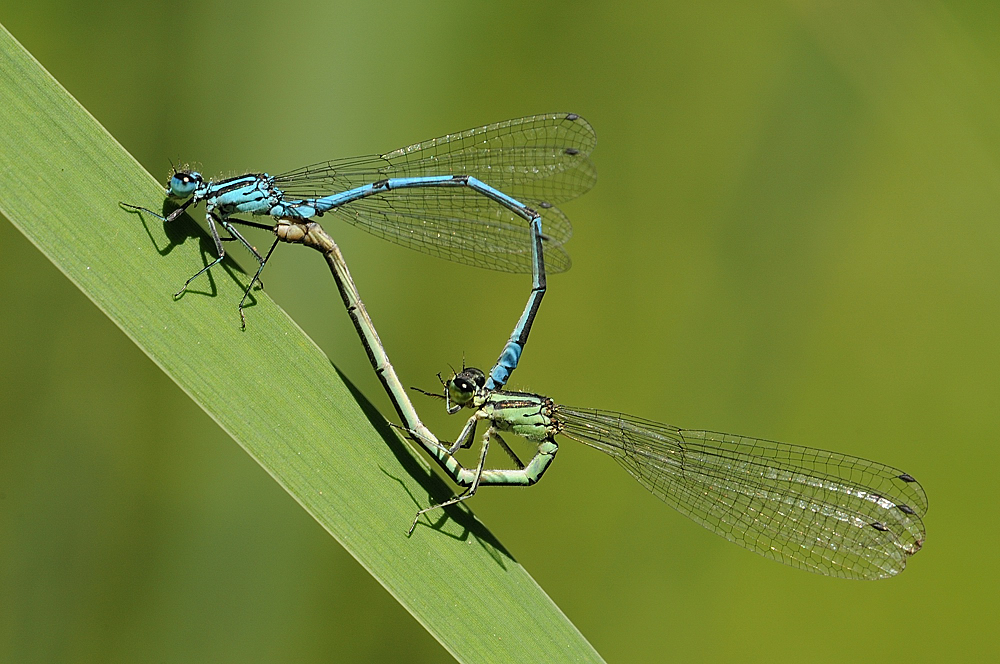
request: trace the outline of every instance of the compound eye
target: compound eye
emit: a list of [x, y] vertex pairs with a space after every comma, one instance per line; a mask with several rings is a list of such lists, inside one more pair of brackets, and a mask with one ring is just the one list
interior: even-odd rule
[[192, 172], [178, 172], [173, 175], [168, 184], [168, 195], [173, 198], [183, 199], [192, 195], [202, 180], [200, 174]]
[[480, 388], [484, 387], [486, 383], [486, 376], [481, 370], [475, 369], [469, 371], [474, 371], [474, 381], [476, 386]]
[[462, 377], [456, 377], [448, 382], [448, 393], [451, 401], [455, 403], [463, 406], [472, 400], [474, 393], [473, 385], [466, 379]]
[[470, 390], [474, 390], [476, 388], [483, 388], [486, 383], [486, 377], [482, 370], [473, 367], [466, 368], [456, 376], [456, 380], [463, 380]]

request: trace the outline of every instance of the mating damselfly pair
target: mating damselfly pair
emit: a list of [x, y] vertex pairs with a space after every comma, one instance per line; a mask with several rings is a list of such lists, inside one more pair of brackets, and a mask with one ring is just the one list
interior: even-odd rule
[[[172, 172], [166, 195], [182, 204], [162, 220], [171, 222], [192, 205], [202, 202], [218, 256], [183, 286], [224, 259], [223, 241], [239, 240], [259, 263], [238, 307], [244, 326], [243, 304], [279, 241], [306, 244], [324, 254], [370, 359], [408, 433], [466, 492], [416, 513], [410, 533], [423, 513], [470, 498], [481, 485], [533, 485], [550, 465], [558, 449], [555, 436], [560, 434], [610, 454], [653, 494], [712, 531], [761, 555], [810, 571], [847, 578], [884, 578], [898, 573], [923, 543], [926, 496], [912, 475], [850, 455], [725, 434], [681, 429], [617, 413], [561, 406], [541, 395], [501, 390], [518, 363], [546, 287], [546, 268], [561, 272], [570, 266], [564, 247], [572, 226], [557, 206], [589, 190], [597, 177], [588, 156], [597, 141], [591, 126], [578, 115], [561, 113], [526, 117], [450, 134], [380, 155], [325, 162], [275, 176], [262, 173], [210, 181], [190, 169]], [[464, 369], [442, 383], [449, 414], [467, 407], [474, 412], [453, 445], [442, 443], [423, 425], [385, 352], [337, 245], [314, 219], [329, 213], [393, 242], [458, 262], [497, 270], [532, 273], [533, 283], [527, 304], [492, 371]], [[270, 229], [277, 237], [267, 252], [258, 253], [233, 224]], [[476, 467], [465, 468], [454, 455], [460, 448], [473, 446], [479, 422], [487, 423]], [[537, 446], [532, 459], [523, 464], [500, 434], [516, 434]], [[511, 456], [515, 469], [486, 468], [489, 442], [495, 441]], [[273, 217], [272, 225], [233, 217], [238, 213]]]

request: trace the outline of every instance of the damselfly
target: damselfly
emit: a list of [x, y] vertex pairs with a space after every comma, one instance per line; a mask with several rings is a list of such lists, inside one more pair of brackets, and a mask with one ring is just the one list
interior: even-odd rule
[[[458, 484], [467, 487], [465, 492], [442, 504], [419, 510], [410, 531], [423, 513], [470, 498], [481, 485], [531, 485], [539, 480], [559, 450], [555, 438], [559, 434], [609, 454], [651, 493], [712, 532], [761, 555], [795, 567], [835, 577], [873, 579], [890, 577], [903, 570], [908, 558], [919, 551], [926, 537], [922, 518], [928, 507], [925, 491], [911, 475], [891, 467], [846, 454], [723, 433], [683, 429], [615, 412], [564, 406], [538, 394], [488, 389], [483, 371], [468, 367], [446, 381], [444, 395], [449, 414], [466, 407], [475, 409], [455, 443], [445, 450], [427, 449]], [[479, 422], [488, 423], [476, 469], [461, 468], [452, 455], [459, 449], [473, 444]], [[513, 460], [514, 469], [486, 469], [485, 460], [490, 441], [495, 439]], [[525, 465], [499, 434], [511, 433], [539, 445], [533, 457]]]
[[[530, 116], [479, 127], [410, 145], [385, 154], [323, 162], [278, 175], [255, 173], [211, 181], [191, 169], [172, 172], [165, 194], [182, 205], [164, 217], [146, 208], [123, 203], [128, 208], [148, 212], [169, 223], [194, 204], [206, 203], [206, 221], [218, 256], [189, 279], [174, 297], [179, 297], [193, 280], [225, 259], [224, 241], [238, 240], [254, 257], [259, 265], [238, 306], [242, 324], [245, 328], [244, 305], [281, 236], [263, 253], [259, 253], [234, 225], [277, 230], [278, 222], [304, 223], [329, 213], [392, 242], [457, 262], [502, 271], [533, 273], [533, 287], [526, 306], [489, 379], [490, 387], [502, 387], [517, 364], [546, 287], [546, 263], [552, 272], [565, 271], [571, 264], [563, 246], [573, 229], [557, 206], [591, 189], [597, 177], [589, 156], [597, 141], [592, 127], [580, 115], [563, 113]], [[273, 217], [275, 224], [264, 224], [236, 218], [237, 214]], [[229, 235], [220, 237], [218, 226]]]

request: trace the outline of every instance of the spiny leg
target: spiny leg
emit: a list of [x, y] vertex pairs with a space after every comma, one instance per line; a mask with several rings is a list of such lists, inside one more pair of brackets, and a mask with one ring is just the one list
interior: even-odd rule
[[475, 477], [469, 488], [460, 494], [445, 502], [422, 509], [417, 512], [407, 534], [411, 535], [416, 526], [421, 515], [436, 509], [445, 507], [465, 500], [472, 497], [476, 492], [480, 483], [491, 436], [495, 433], [495, 429], [491, 426], [485, 433], [483, 437], [482, 448], [478, 465], [475, 473]]
[[498, 433], [494, 433], [494, 437], [499, 443], [501, 447], [507, 454], [516, 466], [518, 470], [523, 470], [525, 467], [523, 463], [512, 449], [508, 445]]
[[456, 440], [446, 452], [450, 455], [454, 455], [460, 448], [468, 448], [472, 445], [478, 423], [482, 416], [478, 410], [474, 415], [469, 418], [463, 428]]
[[148, 213], [164, 222], [171, 222], [181, 215], [194, 201], [194, 199], [190, 199], [184, 202], [181, 206], [172, 211], [169, 215], [165, 217], [161, 214], [154, 211], [148, 208], [134, 205], [119, 201], [119, 205], [130, 210]]
[[[206, 272], [226, 258], [223, 243], [224, 239], [220, 237], [215, 224], [216, 219], [214, 213], [208, 212], [206, 215], [206, 221], [216, 249], [217, 258], [196, 273], [186, 281], [181, 289], [172, 296], [176, 299], [180, 297], [197, 277]], [[226, 241], [233, 239], [240, 234], [234, 233], [220, 218], [218, 220], [230, 234], [232, 238], [225, 238]], [[246, 242], [240, 235], [240, 239], [246, 244]]]
[[241, 319], [241, 329], [245, 330], [246, 324], [243, 308], [246, 300], [249, 296], [254, 283], [260, 283], [262, 290], [264, 286], [260, 276], [264, 268], [280, 239], [276, 237], [266, 254], [263, 256], [231, 225], [235, 223], [250, 227], [274, 232], [275, 226], [231, 217], [221, 217], [216, 220], [231, 234], [231, 238], [220, 238], [224, 241], [239, 240], [247, 250], [254, 256], [258, 263], [258, 269], [249, 283], [239, 304], [238, 309]]
[[443, 455], [448, 455], [448, 449], [445, 445], [448, 441], [440, 441], [435, 437], [415, 428], [411, 428], [412, 425], [400, 424], [387, 420], [387, 424], [392, 428], [400, 431], [407, 437], [426, 449], [434, 449], [440, 451]]
[[[236, 223], [260, 229], [271, 230], [271, 226], [254, 222], [217, 215], [213, 210], [206, 213], [206, 220], [218, 254], [217, 258], [200, 270], [186, 281], [181, 290], [174, 294], [175, 298], [180, 297], [196, 278], [224, 260], [225, 256], [223, 242], [238, 241], [254, 256], [258, 263], [258, 268], [246, 289], [237, 308], [241, 319], [241, 329], [245, 330], [246, 324], [245, 315], [243, 311], [244, 304], [252, 289], [254, 283], [260, 281], [260, 275], [267, 261], [277, 245], [278, 239], [273, 242], [266, 255], [262, 256], [256, 249], [232, 224]], [[221, 237], [215, 224], [218, 223], [228, 233], [230, 237]]]
[[255, 282], [260, 282], [263, 290], [263, 284], [260, 280], [260, 275], [280, 239], [276, 238], [269, 249], [266, 254], [262, 257], [255, 251], [252, 253], [257, 257], [259, 264], [258, 269], [249, 283], [239, 304], [238, 309], [241, 319], [241, 329], [245, 330], [246, 326], [245, 316], [243, 311], [245, 302], [249, 296]]
[[[225, 256], [222, 242], [237, 239], [236, 237], [222, 238], [216, 229], [212, 213], [207, 213], [206, 218], [212, 238], [216, 248], [217, 258], [188, 279], [180, 290], [173, 294], [174, 299], [182, 295], [193, 280], [223, 260]], [[147, 208], [126, 203], [120, 201], [119, 204], [125, 208], [150, 214], [164, 222], [171, 222], [181, 215], [196, 199], [192, 198], [184, 202], [181, 206], [174, 210], [167, 217]], [[240, 240], [247, 244], [244, 238], [236, 233]]]

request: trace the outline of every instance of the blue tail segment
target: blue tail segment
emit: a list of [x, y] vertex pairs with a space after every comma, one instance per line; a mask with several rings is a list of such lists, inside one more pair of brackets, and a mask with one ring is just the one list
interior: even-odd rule
[[491, 370], [485, 386], [491, 390], [503, 388], [518, 363], [546, 289], [546, 278], [544, 258], [542, 247], [541, 219], [536, 213], [530, 224], [532, 235], [533, 287], [524, 311], [497, 361]]

